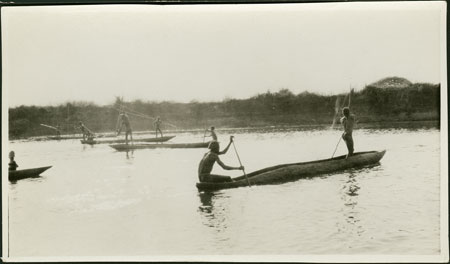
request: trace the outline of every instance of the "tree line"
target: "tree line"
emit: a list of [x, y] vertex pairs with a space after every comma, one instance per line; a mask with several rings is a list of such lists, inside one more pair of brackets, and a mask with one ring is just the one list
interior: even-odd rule
[[[181, 103], [164, 101], [158, 102], [137, 100], [130, 102], [126, 102], [117, 96], [115, 101], [109, 105], [101, 106], [87, 102], [70, 102], [56, 106], [21, 106], [9, 109], [9, 138], [18, 138], [53, 134], [52, 130], [40, 125], [45, 124], [54, 126], [58, 125], [63, 133], [79, 133], [77, 125], [80, 120], [94, 132], [105, 132], [115, 130], [119, 110], [123, 109], [129, 113], [132, 126], [135, 131], [153, 129], [153, 118], [159, 115], [166, 125], [163, 129], [203, 129], [213, 125], [217, 127], [250, 127], [270, 125], [308, 125], [331, 124], [336, 112], [336, 102], [343, 101], [345, 94], [335, 95], [323, 95], [306, 92], [295, 94], [286, 88], [275, 92], [268, 91], [246, 99], [225, 99], [219, 102], [202, 102], [192, 101], [188, 103]], [[439, 120], [440, 108], [440, 84], [416, 83], [401, 87], [380, 88], [373, 85], [369, 85], [351, 94], [351, 109], [357, 116], [360, 122], [435, 120]]]

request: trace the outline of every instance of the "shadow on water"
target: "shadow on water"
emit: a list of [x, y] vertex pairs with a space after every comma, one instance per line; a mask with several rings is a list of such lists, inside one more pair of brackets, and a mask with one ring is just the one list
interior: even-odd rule
[[224, 198], [222, 194], [218, 193], [203, 192], [198, 194], [201, 204], [198, 208], [197, 212], [198, 211], [202, 217], [203, 223], [206, 226], [212, 228], [217, 232], [222, 232], [228, 227], [226, 222], [227, 218], [225, 208], [216, 206], [215, 203], [216, 199], [220, 198]]
[[17, 184], [18, 181], [26, 181], [24, 180], [35, 182], [41, 182], [46, 178], [40, 175], [36, 175], [38, 176], [33, 176], [19, 179], [13, 180], [9, 180], [9, 182], [13, 185]]

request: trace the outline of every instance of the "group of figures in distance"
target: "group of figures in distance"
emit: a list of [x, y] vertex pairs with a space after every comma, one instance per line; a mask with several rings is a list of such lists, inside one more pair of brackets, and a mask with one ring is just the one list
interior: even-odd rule
[[[330, 159], [308, 162], [303, 162], [292, 164], [285, 164], [274, 166], [256, 171], [247, 175], [241, 161], [234, 141], [234, 137], [230, 136], [229, 144], [221, 151], [214, 125], [205, 131], [203, 143], [163, 144], [144, 144], [149, 142], [156, 142], [161, 143], [174, 137], [164, 137], [161, 127], [163, 122], [160, 117], [153, 118], [145, 114], [135, 111], [124, 106], [118, 109], [119, 114], [117, 119], [115, 135], [119, 136], [123, 130], [125, 135], [124, 141], [120, 139], [110, 140], [96, 140], [96, 134], [79, 120], [78, 127], [82, 134], [82, 144], [123, 143], [109, 146], [119, 151], [127, 151], [136, 149], [161, 147], [172, 148], [187, 148], [206, 147], [210, 150], [202, 156], [198, 169], [198, 180], [197, 187], [201, 191], [247, 186], [254, 184], [269, 184], [319, 174], [360, 166], [370, 165], [379, 161], [386, 151], [379, 152], [375, 151], [354, 153], [353, 129], [356, 122], [356, 116], [350, 112], [351, 99], [353, 91], [351, 88], [350, 93], [346, 95], [341, 105], [340, 97], [337, 97], [335, 108], [335, 115], [333, 119], [332, 129], [338, 119], [342, 125], [343, 132]], [[133, 131], [129, 115], [153, 120], [155, 131], [155, 138], [133, 140]], [[239, 166], [228, 166], [218, 157], [227, 153], [232, 144], [239, 162]], [[243, 176], [234, 178], [222, 175], [212, 174], [213, 167], [216, 163], [225, 170], [243, 170]], [[345, 142], [348, 151], [347, 155], [336, 157], [334, 155], [341, 140]], [[16, 170], [18, 166], [14, 159], [15, 155], [11, 151], [9, 165], [10, 177]], [[60, 128], [42, 124], [42, 125], [57, 131], [57, 136], [61, 138]], [[27, 174], [35, 176], [43, 172], [37, 168]], [[204, 142], [208, 132], [213, 139], [209, 142]], [[135, 144], [134, 141], [142, 141], [143, 144]], [[177, 127], [169, 123], [166, 123], [172, 126]], [[295, 171], [294, 176], [291, 171]]]

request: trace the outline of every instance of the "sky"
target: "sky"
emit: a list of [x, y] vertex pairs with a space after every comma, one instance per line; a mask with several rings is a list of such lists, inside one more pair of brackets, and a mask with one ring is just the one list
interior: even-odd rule
[[113, 103], [117, 95], [127, 100], [191, 102], [220, 101], [226, 98], [246, 98], [269, 91], [275, 92], [285, 87], [296, 94], [306, 91], [327, 95], [348, 92], [350, 85], [357, 90], [383, 78], [393, 76], [403, 77], [413, 82], [441, 83], [446, 76], [442, 65], [445, 58], [445, 43], [444, 2], [396, 2], [390, 3], [334, 3], [263, 5], [183, 5], [179, 6], [137, 5], [40, 6], [2, 8], [2, 99], [11, 107], [22, 105], [55, 105], [75, 101], [85, 101], [103, 105]]

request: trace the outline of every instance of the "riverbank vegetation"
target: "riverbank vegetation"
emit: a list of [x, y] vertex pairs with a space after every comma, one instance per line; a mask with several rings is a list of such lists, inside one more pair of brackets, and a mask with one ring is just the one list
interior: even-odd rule
[[[159, 115], [165, 123], [164, 129], [203, 129], [211, 126], [222, 127], [249, 127], [273, 125], [306, 125], [331, 124], [336, 114], [336, 109], [348, 104], [348, 95], [344, 94], [336, 95], [322, 95], [306, 92], [295, 94], [286, 88], [275, 92], [268, 91], [246, 99], [234, 99], [228, 98], [218, 102], [202, 102], [192, 101], [188, 103], [166, 102], [158, 102], [137, 100], [130, 102], [125, 102], [122, 98], [116, 97], [115, 101], [109, 105], [102, 106], [86, 102], [70, 102], [56, 106], [21, 106], [9, 109], [9, 138], [16, 138], [54, 134], [52, 130], [39, 124], [45, 124], [53, 126], [59, 125], [63, 134], [79, 133], [77, 126], [78, 121], [82, 121], [88, 127], [95, 132], [105, 132], [115, 130], [119, 108], [129, 112], [133, 130], [152, 130], [154, 118]], [[402, 78], [392, 77], [384, 79], [353, 92], [351, 96], [351, 109], [356, 115], [360, 123], [364, 123], [388, 121], [420, 121], [439, 120], [440, 108], [440, 84], [418, 83], [412, 83]]]

